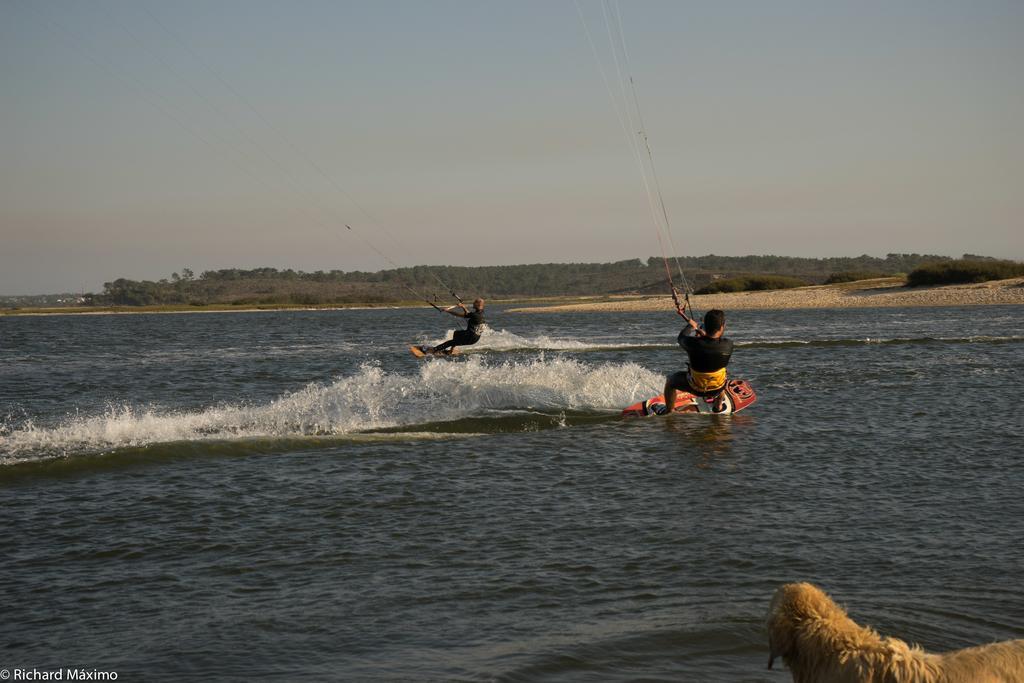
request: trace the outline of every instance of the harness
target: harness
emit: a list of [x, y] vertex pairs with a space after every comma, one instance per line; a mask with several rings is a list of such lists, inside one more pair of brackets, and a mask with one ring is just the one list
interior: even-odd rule
[[703, 393], [716, 393], [725, 387], [727, 379], [727, 373], [726, 368], [711, 372], [702, 372], [696, 371], [688, 366], [687, 373], [687, 379], [691, 387], [696, 390]]

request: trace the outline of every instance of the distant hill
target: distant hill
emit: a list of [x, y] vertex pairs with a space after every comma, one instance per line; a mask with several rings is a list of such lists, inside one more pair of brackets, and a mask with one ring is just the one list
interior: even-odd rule
[[[309, 272], [271, 268], [210, 270], [196, 276], [188, 269], [158, 281], [118, 279], [105, 283], [103, 292], [83, 295], [54, 295], [51, 300], [35, 302], [28, 297], [0, 298], [0, 305], [15, 307], [50, 305], [200, 305], [215, 304], [238, 305], [282, 304], [312, 305], [358, 303], [394, 303], [425, 298], [448, 304], [453, 300], [443, 281], [464, 297], [506, 298], [540, 296], [666, 293], [664, 264], [660, 257], [606, 263], [555, 263], [503, 266], [420, 266], [371, 272], [337, 270]], [[778, 275], [798, 278], [813, 283], [821, 283], [837, 272], [870, 272], [888, 275], [910, 272], [927, 263], [951, 261], [951, 257], [915, 254], [889, 254], [884, 258], [870, 257], [804, 258], [768, 255], [731, 257], [711, 255], [678, 259], [692, 289], [699, 289], [716, 280], [763, 275]], [[679, 279], [675, 261], [671, 261], [673, 277]], [[965, 254], [972, 259], [986, 258]]]

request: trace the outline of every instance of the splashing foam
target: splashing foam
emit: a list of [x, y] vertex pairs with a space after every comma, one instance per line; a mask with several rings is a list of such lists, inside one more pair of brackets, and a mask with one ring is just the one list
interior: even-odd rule
[[649, 396], [661, 384], [661, 377], [634, 363], [592, 365], [563, 357], [547, 361], [542, 357], [526, 362], [488, 363], [480, 357], [459, 362], [427, 361], [411, 376], [386, 372], [374, 363], [363, 364], [356, 373], [327, 385], [315, 383], [261, 406], [226, 405], [190, 412], [111, 406], [103, 415], [73, 417], [54, 427], [41, 427], [30, 423], [0, 429], [0, 464], [170, 442], [319, 435], [340, 435], [388, 427], [404, 427], [498, 413], [529, 410], [556, 413], [566, 410], [611, 412]]
[[[460, 353], [474, 353], [482, 351], [502, 351], [537, 350], [570, 351], [629, 348], [647, 348], [652, 345], [638, 344], [604, 344], [592, 342], [583, 342], [571, 339], [563, 339], [546, 335], [540, 335], [532, 337], [526, 337], [504, 330], [496, 330], [485, 327], [480, 341], [473, 345], [460, 347]], [[429, 345], [436, 346], [453, 337], [455, 329], [448, 331], [444, 338], [432, 341]]]

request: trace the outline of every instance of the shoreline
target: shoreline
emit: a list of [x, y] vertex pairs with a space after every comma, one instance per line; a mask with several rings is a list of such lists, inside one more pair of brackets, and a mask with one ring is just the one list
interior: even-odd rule
[[[691, 296], [691, 303], [700, 310], [762, 310], [999, 305], [1024, 305], [1024, 277], [978, 283], [911, 288], [905, 287], [901, 278], [889, 277], [828, 285], [814, 285], [789, 289], [737, 292]], [[428, 308], [419, 302], [366, 303], [316, 306], [284, 305], [235, 307], [218, 305], [204, 306], [166, 306], [63, 308], [0, 309], [0, 317], [74, 315], [103, 315], [247, 313], [294, 311], [388, 310]], [[664, 295], [594, 295], [590, 296], [530, 297], [490, 300], [495, 305], [516, 305], [503, 311], [509, 313], [608, 312], [647, 312], [675, 310], [670, 296]]]
[[[901, 278], [884, 278], [829, 285], [816, 285], [789, 289], [724, 293], [690, 296], [691, 303], [700, 310], [719, 308], [725, 310], [762, 310], [953, 306], [994, 305], [1024, 305], [1024, 278], [1017, 278], [970, 284], [961, 284], [913, 288], [905, 287]], [[514, 308], [507, 312], [530, 313], [583, 312], [589, 311], [610, 312], [636, 312], [673, 311], [674, 307], [671, 297], [666, 295], [621, 297], [600, 302]]]
[[66, 309], [46, 308], [0, 309], [0, 317], [7, 316], [13, 317], [26, 316], [59, 316], [63, 315], [74, 316], [100, 315], [185, 314], [244, 313], [269, 313], [287, 311], [321, 311], [391, 309], [406, 308], [411, 306], [391, 305], [358, 304], [349, 306], [287, 306], [258, 308], [254, 307], [221, 308], [217, 307], [192, 307], [179, 309], [164, 307], [96, 307], [85, 310], [70, 307]]
[[[332, 304], [316, 305], [286, 304], [237, 306], [214, 304], [202, 306], [174, 305], [131, 306], [53, 307], [0, 308], [0, 318], [7, 316], [14, 317], [22, 316], [101, 315], [247, 313], [294, 311], [388, 310], [431, 308], [420, 301], [380, 303], [367, 302], [348, 304]], [[566, 301], [578, 303], [604, 297], [588, 296], [547, 297], [546, 296], [491, 299], [492, 304], [501, 305], [511, 304], [528, 305], [535, 303], [539, 305], [549, 305], [553, 302], [562, 302], [555, 305], [564, 305]]]

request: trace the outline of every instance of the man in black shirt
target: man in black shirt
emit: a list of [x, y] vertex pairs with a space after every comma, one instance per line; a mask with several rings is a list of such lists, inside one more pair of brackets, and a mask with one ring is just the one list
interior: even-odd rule
[[667, 377], [664, 393], [666, 413], [674, 408], [677, 390], [682, 390], [702, 397], [715, 396], [714, 411], [721, 412], [724, 408], [724, 391], [727, 379], [726, 368], [734, 347], [733, 342], [723, 336], [725, 329], [725, 316], [723, 311], [714, 308], [705, 314], [703, 329], [680, 308], [679, 313], [688, 322], [678, 336], [678, 342], [687, 353], [689, 360], [687, 371], [676, 372]]
[[[485, 322], [483, 314], [485, 301], [481, 298], [477, 298], [473, 303], [473, 312], [469, 312], [463, 303], [443, 309], [444, 312], [460, 317], [469, 319], [466, 330], [458, 330], [454, 332], [453, 338], [431, 349], [430, 353], [451, 355], [455, 346], [475, 344], [479, 339]], [[453, 310], [460, 307], [461, 311]]]

